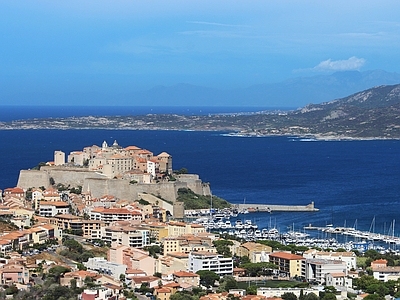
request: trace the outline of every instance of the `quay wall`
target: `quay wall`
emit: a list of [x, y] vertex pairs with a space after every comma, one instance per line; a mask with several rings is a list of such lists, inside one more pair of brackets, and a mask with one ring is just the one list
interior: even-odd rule
[[240, 210], [248, 210], [249, 212], [254, 211], [264, 211], [269, 212], [276, 211], [297, 212], [302, 212], [319, 211], [319, 209], [315, 207], [314, 202], [309, 203], [311, 204], [305, 205], [286, 205], [254, 204], [237, 204], [236, 207]]

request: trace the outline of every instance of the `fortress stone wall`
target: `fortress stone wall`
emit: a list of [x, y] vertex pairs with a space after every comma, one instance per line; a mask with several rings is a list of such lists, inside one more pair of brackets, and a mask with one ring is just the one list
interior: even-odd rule
[[197, 174], [187, 174], [178, 176], [177, 181], [155, 183], [153, 184], [139, 184], [141, 183], [130, 184], [128, 180], [110, 179], [101, 174], [82, 168], [50, 167], [46, 167], [39, 170], [21, 170], [20, 173], [17, 186], [26, 189], [33, 187], [45, 186], [46, 188], [50, 186], [50, 178], [53, 178], [56, 184], [60, 183], [74, 187], [82, 186], [82, 192], [90, 191], [93, 197], [98, 198], [107, 195], [113, 195], [119, 199], [132, 200], [139, 200], [139, 193], [145, 193], [153, 195], [169, 201], [175, 202], [177, 197], [177, 192], [179, 188], [189, 188], [194, 192], [201, 195], [210, 195], [210, 189], [208, 183], [202, 183]]
[[20, 173], [18, 180], [17, 187], [19, 187], [26, 190], [29, 188], [34, 187], [38, 188], [42, 186], [46, 187], [47, 189], [50, 185], [50, 177], [48, 173], [44, 171], [34, 170], [21, 170]]
[[101, 197], [107, 194], [111, 194], [121, 199], [130, 200], [137, 200], [140, 198], [139, 194], [144, 193], [150, 194], [155, 196], [160, 197], [166, 200], [174, 202], [177, 196], [177, 189], [175, 183], [171, 182], [160, 183], [150, 184], [130, 184], [128, 180], [109, 179], [87, 178], [83, 186], [83, 191], [90, 191], [93, 197]]
[[181, 184], [180, 188], [181, 187], [186, 187], [191, 189], [194, 193], [207, 196], [212, 194], [208, 183], [204, 183], [200, 180], [199, 175], [195, 174], [182, 174], [177, 176], [178, 180]]
[[50, 178], [53, 178], [56, 184], [58, 183], [62, 183], [66, 185], [70, 185], [74, 187], [78, 186], [82, 186], [87, 178], [104, 178], [104, 176], [100, 174], [94, 172], [90, 172], [84, 169], [80, 168], [71, 169], [61, 168], [42, 168], [39, 170], [21, 170], [19, 176], [17, 186], [21, 188], [26, 189], [33, 187], [37, 188], [43, 186], [47, 188], [50, 186]]

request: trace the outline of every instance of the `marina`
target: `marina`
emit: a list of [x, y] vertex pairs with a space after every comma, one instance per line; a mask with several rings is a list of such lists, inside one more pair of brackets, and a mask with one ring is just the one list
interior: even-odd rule
[[[234, 210], [212, 211], [211, 215], [209, 210], [204, 210], [204, 215], [192, 219], [192, 222], [199, 224], [205, 227], [207, 231], [230, 236], [234, 238], [248, 241], [267, 240], [271, 240], [276, 241], [284, 245], [294, 245], [300, 247], [314, 248], [335, 250], [342, 249], [349, 251], [355, 250], [362, 252], [373, 249], [381, 253], [390, 252], [400, 253], [400, 237], [396, 237], [394, 232], [395, 224], [395, 220], [393, 220], [389, 229], [390, 234], [374, 233], [374, 219], [369, 231], [364, 231], [356, 229], [356, 227], [335, 227], [330, 224], [320, 227], [311, 225], [299, 227], [300, 231], [295, 229], [294, 224], [281, 231], [276, 225], [276, 218], [273, 225], [272, 217], [269, 218], [269, 223], [266, 227], [262, 228], [257, 221], [250, 218], [251, 214], [246, 210]], [[263, 224], [265, 225], [265, 219]]]

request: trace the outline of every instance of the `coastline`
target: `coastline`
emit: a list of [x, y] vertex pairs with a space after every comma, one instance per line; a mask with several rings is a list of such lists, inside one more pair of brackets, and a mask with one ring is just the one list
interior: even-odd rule
[[194, 128], [190, 129], [184, 128], [152, 127], [145, 126], [140, 128], [127, 126], [118, 128], [116, 127], [98, 127], [84, 126], [80, 127], [62, 126], [36, 126], [38, 125], [10, 126], [4, 125], [5, 122], [0, 122], [0, 131], [27, 130], [113, 130], [118, 131], [122, 130], [137, 131], [174, 131], [197, 132], [227, 132], [220, 135], [231, 137], [255, 138], [274, 137], [286, 137], [296, 139], [302, 142], [321, 141], [367, 141], [390, 140], [400, 140], [400, 137], [383, 137], [379, 136], [373, 137], [358, 137], [339, 135], [309, 134], [306, 135], [293, 133], [259, 134], [251, 133], [251, 134], [240, 132], [231, 131], [225, 128]]

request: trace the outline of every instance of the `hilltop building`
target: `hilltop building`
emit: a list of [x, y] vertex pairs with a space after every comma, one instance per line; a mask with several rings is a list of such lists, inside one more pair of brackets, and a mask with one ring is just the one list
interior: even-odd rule
[[65, 164], [65, 153], [61, 151], [55, 151], [54, 154], [54, 165], [57, 166], [61, 166]]

